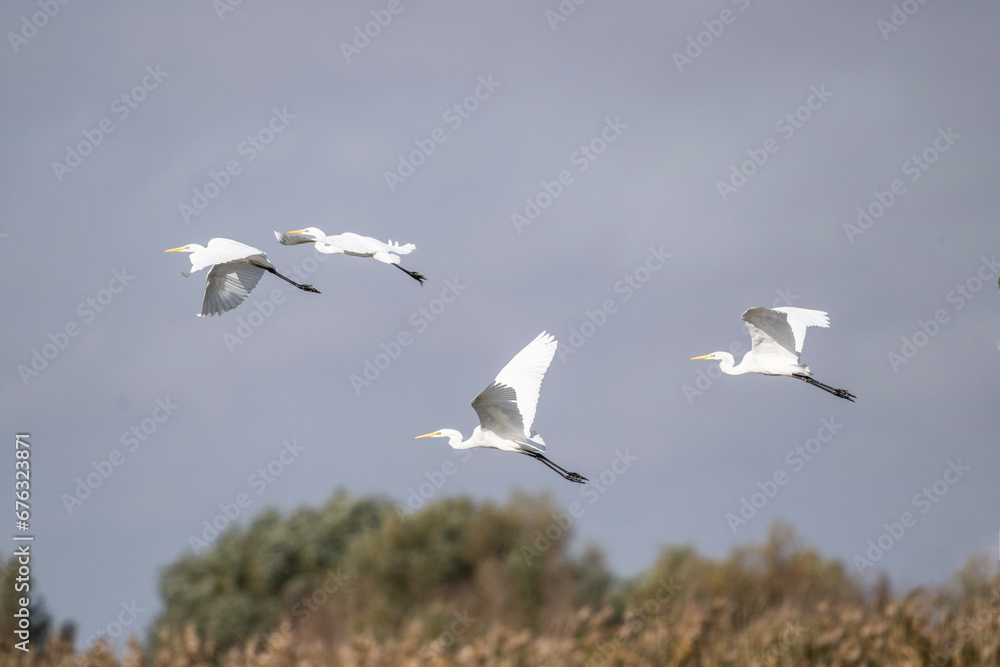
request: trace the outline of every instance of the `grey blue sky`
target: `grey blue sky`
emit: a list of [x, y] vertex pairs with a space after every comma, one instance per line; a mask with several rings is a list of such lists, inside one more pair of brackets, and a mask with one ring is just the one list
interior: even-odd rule
[[[0, 8], [0, 109], [5, 120], [0, 208], [3, 336], [0, 402], [12, 470], [14, 433], [30, 432], [34, 586], [57, 618], [77, 620], [81, 639], [113, 626], [125, 603], [139, 607], [127, 630], [144, 629], [157, 613], [157, 576], [229, 508], [244, 524], [263, 509], [319, 505], [338, 489], [406, 501], [440, 481], [431, 498], [463, 494], [502, 502], [514, 490], [549, 494], [558, 508], [580, 503], [575, 545], [601, 544], [615, 572], [628, 576], [649, 566], [665, 544], [689, 543], [712, 557], [764, 535], [774, 518], [786, 519], [811, 544], [871, 582], [880, 570], [904, 587], [941, 581], [975, 553], [998, 557], [997, 406], [1000, 373], [997, 209], [999, 7], [989, 2], [638, 2], [377, 0], [347, 3], [16, 1]], [[561, 349], [546, 376], [535, 422], [556, 462], [595, 480], [591, 488], [570, 484], [531, 460], [490, 450], [459, 456], [442, 441], [411, 438], [444, 426], [469, 432], [477, 421], [469, 403], [507, 361], [543, 329], [557, 336]], [[831, 327], [810, 330], [802, 357], [819, 379], [857, 394], [855, 405], [787, 378], [719, 376], [716, 365], [688, 358], [750, 343], [739, 314], [755, 306], [791, 305], [828, 311]], [[222, 317], [199, 319], [205, 273], [184, 278], [188, 257], [163, 250], [220, 236], [257, 246], [285, 273], [305, 277], [323, 293], [308, 295], [266, 275], [246, 303]], [[403, 264], [429, 277], [423, 287], [387, 265], [278, 245], [271, 233], [308, 226], [417, 244]], [[886, 548], [872, 568], [854, 565], [868, 554], [879, 539]]]

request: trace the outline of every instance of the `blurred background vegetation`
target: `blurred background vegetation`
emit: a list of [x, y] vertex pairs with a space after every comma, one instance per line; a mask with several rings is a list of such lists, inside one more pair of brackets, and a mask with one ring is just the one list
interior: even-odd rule
[[765, 543], [745, 545], [720, 561], [699, 556], [692, 547], [666, 547], [646, 573], [622, 582], [608, 571], [601, 551], [592, 545], [571, 556], [572, 520], [546, 496], [513, 495], [504, 506], [451, 497], [404, 516], [387, 498], [352, 498], [339, 492], [323, 508], [260, 514], [249, 526], [233, 526], [197, 553], [190, 553], [165, 569], [159, 582], [164, 607], [146, 637], [115, 647], [100, 641], [75, 652], [72, 624], [50, 633], [51, 618], [41, 602], [32, 613], [38, 629], [29, 655], [13, 648], [14, 560], [5, 560], [0, 570], [0, 660], [5, 664], [52, 666], [337, 665], [872, 665], [1000, 665], [1000, 572], [990, 560], [973, 559], [944, 586], [894, 594], [885, 578], [866, 590], [841, 565], [805, 546], [789, 526], [775, 522]]

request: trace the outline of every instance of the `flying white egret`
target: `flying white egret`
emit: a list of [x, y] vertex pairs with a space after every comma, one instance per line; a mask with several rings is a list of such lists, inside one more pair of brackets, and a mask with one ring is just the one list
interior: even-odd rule
[[829, 324], [827, 313], [821, 311], [790, 307], [769, 308], [753, 307], [741, 314], [752, 339], [752, 348], [743, 358], [739, 366], [734, 366], [734, 356], [724, 350], [691, 359], [719, 359], [721, 371], [732, 376], [748, 373], [756, 373], [768, 375], [784, 375], [797, 378], [837, 396], [853, 402], [856, 397], [846, 390], [834, 388], [812, 378], [810, 368], [799, 363], [799, 355], [802, 349], [807, 327], [814, 326], [826, 328]]
[[499, 373], [494, 381], [471, 402], [482, 424], [476, 427], [468, 441], [464, 441], [460, 431], [449, 429], [439, 430], [414, 438], [445, 437], [452, 448], [460, 450], [478, 447], [492, 448], [524, 454], [537, 459], [569, 481], [584, 483], [589, 481], [577, 473], [568, 471], [553, 462], [541, 453], [547, 449], [539, 433], [530, 431], [535, 414], [541, 382], [557, 348], [557, 342], [553, 336], [543, 332], [513, 358]]
[[163, 252], [189, 252], [193, 271], [181, 273], [186, 277], [208, 266], [212, 266], [207, 275], [206, 286], [201, 316], [220, 315], [240, 305], [249, 295], [265, 271], [269, 272], [302, 290], [315, 293], [321, 293], [310, 285], [299, 284], [279, 273], [267, 259], [263, 251], [233, 240], [222, 238], [212, 238], [207, 247], [195, 244], [169, 249]]
[[394, 266], [416, 280], [422, 285], [426, 278], [420, 273], [408, 270], [400, 265], [400, 255], [408, 254], [417, 248], [413, 243], [402, 245], [389, 241], [384, 243], [376, 239], [348, 232], [338, 235], [327, 236], [321, 229], [310, 227], [281, 234], [275, 231], [275, 236], [282, 245], [293, 245], [307, 243], [315, 243], [316, 250], [328, 254], [340, 253], [360, 257], [372, 257], [377, 260]]

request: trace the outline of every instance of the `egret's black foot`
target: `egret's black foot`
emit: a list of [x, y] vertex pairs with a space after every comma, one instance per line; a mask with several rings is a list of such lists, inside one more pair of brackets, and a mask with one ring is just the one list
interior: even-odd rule
[[521, 450], [520, 453], [530, 456], [540, 461], [548, 467], [569, 481], [583, 484], [590, 480], [582, 476], [577, 473], [568, 471], [553, 462], [539, 452], [527, 451]]
[[406, 269], [399, 264], [392, 264], [397, 268], [416, 280], [422, 285], [426, 279], [423, 275], [418, 272]]
[[288, 283], [302, 290], [319, 294], [319, 290], [310, 285], [296, 283], [296, 282], [281, 274], [275, 269], [269, 266], [263, 266], [262, 268]]
[[792, 376], [808, 383], [836, 396], [855, 403], [856, 396], [846, 390], [835, 388], [818, 381], [809, 376], [794, 374]]

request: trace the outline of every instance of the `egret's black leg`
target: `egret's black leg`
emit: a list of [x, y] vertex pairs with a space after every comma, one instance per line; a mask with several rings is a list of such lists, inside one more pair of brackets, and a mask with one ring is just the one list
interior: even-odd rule
[[588, 479], [574, 472], [570, 472], [559, 466], [543, 455], [536, 452], [522, 451], [521, 453], [528, 455], [540, 461], [548, 467], [556, 472], [569, 481], [580, 483], [587, 483]]
[[261, 267], [263, 268], [276, 276], [302, 290], [319, 294], [319, 290], [310, 285], [297, 283], [277, 272], [273, 267]]
[[857, 398], [847, 390], [835, 388], [815, 380], [810, 379], [811, 383], [837, 396], [853, 402]]
[[846, 390], [835, 388], [818, 381], [811, 377], [802, 375], [791, 375], [827, 392], [854, 403], [856, 396]]
[[398, 264], [392, 264], [397, 268], [416, 280], [422, 285], [426, 279], [423, 275], [418, 272], [408, 270]]
[[542, 454], [536, 454], [535, 457], [543, 463], [558, 473], [569, 481], [580, 483], [585, 483], [589, 480], [575, 472], [571, 472], [564, 469], [553, 462]]

